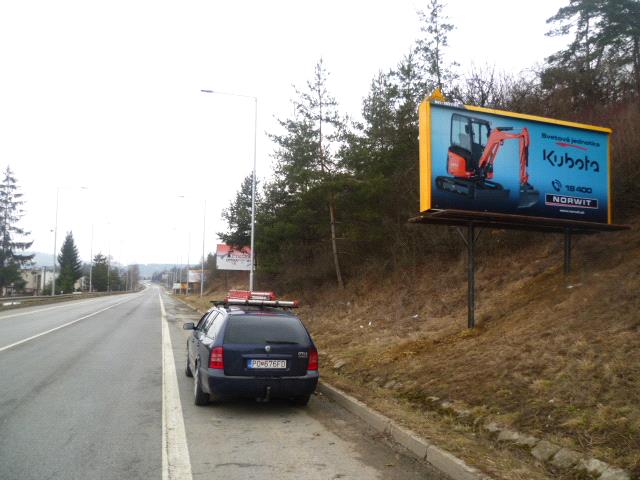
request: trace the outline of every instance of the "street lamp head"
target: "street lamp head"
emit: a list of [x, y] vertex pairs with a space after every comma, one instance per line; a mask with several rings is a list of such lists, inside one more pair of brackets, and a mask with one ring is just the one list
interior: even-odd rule
[[203, 93], [215, 93], [215, 91], [207, 89], [201, 89], [200, 91]]

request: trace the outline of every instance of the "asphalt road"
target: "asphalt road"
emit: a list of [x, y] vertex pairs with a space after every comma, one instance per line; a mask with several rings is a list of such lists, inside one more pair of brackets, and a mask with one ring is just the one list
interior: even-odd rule
[[313, 397], [307, 408], [294, 407], [285, 402], [257, 403], [253, 401], [235, 401], [200, 408], [193, 405], [192, 380], [183, 375], [187, 332], [181, 329], [182, 323], [196, 317], [190, 309], [152, 287], [141, 293], [0, 312], [0, 480], [47, 479], [215, 479], [329, 479], [340, 478], [367, 479], [435, 479], [440, 477], [375, 436], [338, 406], [320, 396]]

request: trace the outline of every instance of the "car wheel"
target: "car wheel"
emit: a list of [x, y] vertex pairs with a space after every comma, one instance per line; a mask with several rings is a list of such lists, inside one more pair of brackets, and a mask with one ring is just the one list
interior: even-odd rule
[[189, 362], [189, 358], [188, 343], [187, 346], [187, 354], [186, 358], [185, 375], [188, 377], [193, 377], [193, 374], [190, 367]]
[[193, 377], [193, 374], [189, 365], [189, 361], [187, 357], [187, 359], [185, 369], [185, 375], [188, 377]]
[[201, 406], [209, 404], [209, 395], [202, 390], [200, 376], [197, 363], [196, 364], [195, 372], [193, 372], [194, 384], [194, 401], [195, 405]]
[[306, 406], [308, 403], [310, 399], [310, 395], [302, 395], [300, 396], [294, 397], [293, 401], [294, 405], [301, 406]]

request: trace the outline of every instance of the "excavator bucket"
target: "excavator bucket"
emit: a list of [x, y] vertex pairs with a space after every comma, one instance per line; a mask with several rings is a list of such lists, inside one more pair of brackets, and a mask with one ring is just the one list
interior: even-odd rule
[[518, 208], [528, 208], [534, 206], [538, 201], [540, 196], [539, 191], [535, 190], [531, 185], [527, 183], [520, 186], [520, 194], [519, 199]]

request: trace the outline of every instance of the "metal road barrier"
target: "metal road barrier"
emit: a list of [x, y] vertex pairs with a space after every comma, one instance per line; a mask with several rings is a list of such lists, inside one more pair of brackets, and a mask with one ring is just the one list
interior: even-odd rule
[[130, 293], [135, 293], [132, 291], [113, 291], [111, 292], [102, 292], [82, 293], [62, 294], [53, 296], [49, 295], [40, 296], [0, 297], [0, 311], [43, 304], [55, 303], [63, 301], [85, 299], [97, 297]]

